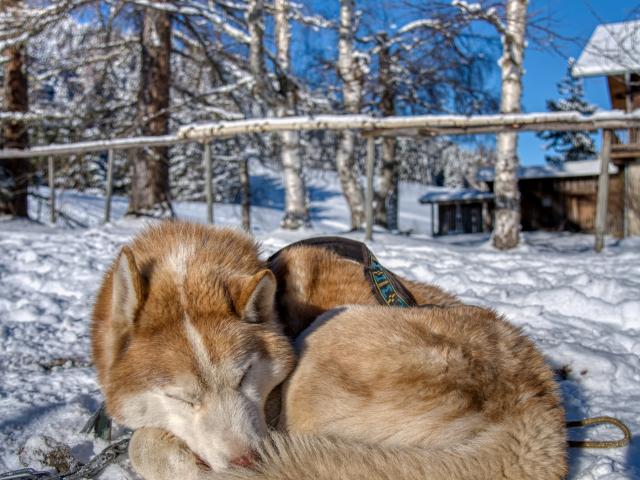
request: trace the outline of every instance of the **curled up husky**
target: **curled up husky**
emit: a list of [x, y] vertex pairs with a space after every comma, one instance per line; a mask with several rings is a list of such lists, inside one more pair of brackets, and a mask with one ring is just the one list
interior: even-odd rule
[[[119, 422], [136, 430], [129, 449], [134, 468], [148, 480], [240, 478], [308, 480], [315, 479], [560, 479], [566, 474], [564, 417], [552, 373], [528, 338], [489, 310], [461, 305], [451, 297], [442, 297], [446, 305], [421, 308], [350, 306], [326, 311], [339, 297], [322, 304], [323, 313], [295, 342], [300, 358], [294, 371], [294, 353], [276, 318], [276, 283], [250, 238], [238, 232], [177, 223], [166, 223], [145, 232], [124, 249], [105, 278], [95, 309], [93, 337], [95, 358], [109, 413]], [[281, 412], [271, 393], [288, 376], [282, 390]], [[285, 313], [283, 291], [280, 286], [278, 311]], [[271, 419], [277, 420], [277, 431], [267, 429]], [[297, 294], [300, 303], [315, 297]], [[301, 277], [308, 273], [293, 269]]]

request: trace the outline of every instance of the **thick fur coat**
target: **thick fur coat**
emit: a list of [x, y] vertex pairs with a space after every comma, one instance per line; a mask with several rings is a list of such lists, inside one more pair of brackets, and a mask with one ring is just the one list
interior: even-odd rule
[[[270, 266], [277, 279], [277, 303], [280, 320], [285, 325], [285, 332], [294, 339], [320, 315], [327, 311], [342, 305], [378, 305], [378, 301], [372, 292], [371, 285], [365, 277], [362, 265], [344, 258], [333, 252], [320, 247], [310, 246], [295, 246], [281, 252]], [[456, 297], [434, 285], [412, 281], [399, 277], [406, 288], [412, 293], [418, 304], [425, 304], [443, 306], [461, 304]]]
[[[239, 478], [308, 480], [315, 479], [561, 479], [566, 473], [564, 417], [553, 375], [530, 340], [490, 310], [466, 306], [436, 287], [403, 281], [419, 302], [433, 307], [404, 309], [378, 306], [360, 266], [319, 248], [298, 247], [283, 253], [273, 267], [274, 276], [259, 259], [256, 244], [243, 233], [173, 222], [148, 229], [121, 252], [104, 279], [94, 312], [93, 337], [96, 365], [109, 412], [121, 423], [136, 429], [129, 450], [135, 469], [148, 480]], [[295, 356], [276, 316], [279, 311], [288, 334], [297, 337], [299, 363], [284, 385], [278, 431], [268, 431], [268, 397], [293, 369]], [[333, 309], [348, 303], [362, 304]]]

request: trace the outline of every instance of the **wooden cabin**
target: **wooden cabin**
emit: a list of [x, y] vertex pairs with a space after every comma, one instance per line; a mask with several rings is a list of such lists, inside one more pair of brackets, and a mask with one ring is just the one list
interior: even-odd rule
[[[602, 76], [606, 77], [612, 109], [630, 112], [640, 108], [640, 20], [600, 25], [595, 30], [572, 70], [572, 74], [577, 77], [593, 77]], [[619, 179], [611, 179], [609, 201], [611, 202], [611, 187], [621, 190], [621, 194], [614, 194], [622, 208], [622, 236], [640, 235], [640, 132], [637, 128], [624, 131], [615, 131], [610, 154], [612, 163], [619, 169]], [[609, 230], [611, 234], [618, 232]]]
[[[599, 166], [599, 160], [568, 162], [557, 166], [548, 165], [520, 167], [518, 171], [518, 183], [521, 196], [521, 223], [523, 231], [541, 230], [583, 232], [593, 232], [595, 227], [595, 219]], [[621, 238], [623, 234], [624, 179], [619, 169], [614, 165], [609, 165], [609, 195], [607, 221], [607, 229], [610, 234]], [[493, 168], [483, 168], [478, 173], [478, 180], [485, 182], [490, 190], [493, 190], [494, 172]]]

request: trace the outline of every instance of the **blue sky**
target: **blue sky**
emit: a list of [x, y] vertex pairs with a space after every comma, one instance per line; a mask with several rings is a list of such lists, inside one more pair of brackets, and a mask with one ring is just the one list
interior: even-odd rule
[[[559, 51], [548, 48], [544, 50], [534, 42], [530, 42], [525, 54], [525, 66], [523, 108], [525, 112], [546, 111], [546, 100], [558, 97], [556, 84], [565, 76], [569, 56], [577, 59], [597, 24], [629, 20], [630, 11], [639, 5], [637, 0], [530, 0], [529, 10], [541, 25], [565, 38], [572, 39], [560, 42]], [[335, 33], [311, 31], [294, 26], [294, 33], [298, 41], [293, 43], [292, 52], [297, 68], [303, 71], [308, 67], [304, 57], [313, 51], [327, 58], [333, 58], [335, 54]], [[385, 8], [385, 4], [392, 5], [384, 0], [356, 0], [356, 6], [368, 11], [373, 3], [379, 8], [373, 15], [377, 18], [376, 22], [383, 22], [377, 27], [386, 28], [382, 25], [396, 24], [401, 25], [416, 18], [415, 14], [406, 14], [407, 9]], [[532, 133], [520, 134], [519, 147], [520, 162], [525, 165], [543, 164], [545, 155], [542, 142]], [[611, 109], [605, 77], [585, 79], [586, 100], [604, 109]], [[306, 0], [313, 10], [333, 19], [337, 18], [339, 0]], [[482, 32], [498, 38], [492, 28], [479, 26]], [[496, 64], [494, 75], [496, 92], [499, 88], [499, 71]], [[424, 0], [426, 6], [430, 0]]]
[[[532, 44], [527, 50], [525, 56], [525, 67], [523, 104], [524, 110], [530, 112], [546, 110], [545, 100], [557, 97], [556, 84], [566, 72], [566, 61], [569, 56], [578, 57], [595, 27], [601, 23], [609, 23], [627, 20], [630, 9], [638, 6], [638, 2], [630, 0], [531, 0], [530, 5], [531, 12], [539, 12], [543, 15], [555, 18], [554, 30], [567, 37], [577, 37], [577, 42], [567, 42], [563, 46], [561, 55], [553, 51], [541, 51]], [[527, 165], [544, 163], [543, 143], [532, 134], [522, 134], [520, 138], [519, 151], [521, 163]], [[585, 95], [587, 100], [605, 109], [611, 109], [605, 77], [585, 79]]]

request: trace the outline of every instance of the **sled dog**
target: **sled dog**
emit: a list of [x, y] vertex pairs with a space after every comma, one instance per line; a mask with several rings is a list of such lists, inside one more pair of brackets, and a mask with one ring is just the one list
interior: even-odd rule
[[275, 278], [260, 259], [257, 244], [247, 235], [231, 229], [218, 229], [178, 222], [165, 222], [147, 229], [122, 250], [104, 277], [93, 311], [92, 336], [94, 360], [109, 414], [119, 423], [133, 429], [152, 427], [160, 429], [162, 438], [177, 436], [205, 463], [215, 469], [248, 464], [253, 447], [267, 432], [265, 405], [269, 393], [286, 378], [294, 366], [295, 358], [290, 341], [283, 334], [274, 309]]
[[[302, 360], [286, 385], [279, 425], [281, 434], [268, 434], [266, 406], [270, 394], [294, 368], [295, 354], [276, 317], [276, 279], [259, 258], [258, 246], [248, 236], [233, 230], [170, 222], [149, 228], [122, 250], [105, 277], [94, 308], [92, 335], [95, 363], [109, 413], [120, 423], [136, 430], [129, 449], [134, 468], [148, 480], [227, 478], [417, 478], [559, 478], [565, 470], [562, 413], [551, 374], [529, 341], [490, 311], [460, 305], [442, 291], [442, 307], [405, 309], [374, 306], [356, 306], [326, 313], [298, 340]], [[375, 303], [359, 265], [354, 265], [354, 285], [317, 304], [322, 292], [305, 291], [298, 300], [321, 306], [323, 312], [346, 301], [359, 289], [362, 303]], [[406, 282], [419, 303], [440, 304], [432, 291], [430, 298], [421, 297], [420, 288]], [[312, 271], [307, 277], [323, 278]], [[284, 311], [293, 318], [296, 310]]]
[[280, 425], [282, 433], [269, 435], [257, 448], [257, 462], [250, 467], [218, 472], [206, 471], [198, 466], [197, 459], [181, 440], [150, 428], [135, 432], [130, 450], [134, 464], [146, 479], [167, 480], [182, 478], [193, 480], [226, 479], [302, 480], [477, 479], [561, 479], [567, 474], [564, 415], [553, 374], [535, 347], [522, 333], [488, 309], [461, 305], [444, 308], [393, 308], [377, 306], [350, 306], [325, 313], [296, 341], [300, 356], [298, 365], [284, 387]]

